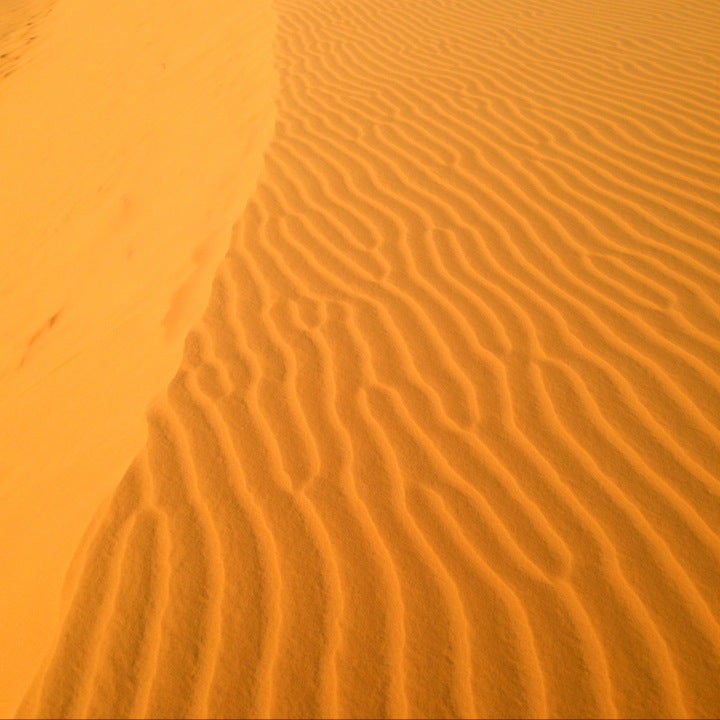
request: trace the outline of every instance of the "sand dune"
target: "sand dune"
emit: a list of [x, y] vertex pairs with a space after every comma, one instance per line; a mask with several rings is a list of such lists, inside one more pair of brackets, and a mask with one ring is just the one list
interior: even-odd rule
[[260, 180], [233, 232], [231, 249], [217, 271], [205, 315], [187, 335], [181, 369], [148, 411], [148, 440], [86, 534], [68, 574], [64, 616], [19, 710], [20, 716], [277, 717], [346, 716], [716, 716], [720, 714], [720, 118], [720, 8], [702, 1], [619, 2], [442, 0], [276, 0], [277, 115]]
[[273, 125], [275, 85], [271, 51], [274, 27], [270, 3], [225, 1], [148, 3], [138, 0], [102, 4], [91, 0], [62, 0], [51, 8], [38, 2], [1, 4], [0, 56], [9, 53], [12, 70], [0, 85], [0, 298], [0, 649], [0, 716], [10, 716], [20, 701], [58, 623], [58, 603], [64, 576], [86, 528], [101, 501], [110, 494], [145, 439], [144, 409], [178, 368], [186, 332], [202, 317], [214, 273], [228, 247], [231, 227], [253, 191]]

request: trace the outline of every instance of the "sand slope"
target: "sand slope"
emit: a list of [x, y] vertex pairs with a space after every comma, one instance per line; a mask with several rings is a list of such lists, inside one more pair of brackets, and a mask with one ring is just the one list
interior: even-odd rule
[[12, 714], [39, 664], [59, 619], [58, 600], [68, 565], [98, 504], [112, 491], [145, 438], [144, 408], [177, 370], [186, 332], [201, 317], [214, 273], [230, 242], [230, 230], [255, 185], [274, 120], [273, 17], [269, 2], [170, 2], [61, 0], [52, 8], [39, 2], [1, 4], [0, 19], [0, 74], [10, 73], [0, 84], [0, 595], [0, 717]]
[[720, 174], [719, 7], [700, 1], [621, 2], [438, 0], [277, 0], [278, 117], [259, 187], [235, 229], [231, 251], [218, 271], [205, 317], [187, 337], [182, 367], [149, 412], [149, 438], [80, 550], [69, 577], [67, 614], [51, 652], [21, 708], [21, 714], [47, 716], [717, 716], [720, 712], [720, 306]]
[[0, 10], [0, 80], [8, 77], [26, 60], [37, 39], [38, 28], [40, 24], [47, 16], [52, 8], [52, 0], [4, 0]]

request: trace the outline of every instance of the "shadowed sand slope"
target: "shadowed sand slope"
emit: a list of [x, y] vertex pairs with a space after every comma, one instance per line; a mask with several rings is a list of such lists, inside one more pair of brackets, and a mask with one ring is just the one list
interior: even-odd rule
[[89, 532], [69, 575], [65, 621], [20, 713], [44, 716], [717, 716], [720, 712], [720, 213], [719, 5], [705, 2], [406, 0], [277, 0], [278, 119], [261, 182], [234, 232], [232, 249], [218, 271], [205, 317], [187, 337], [182, 368], [149, 413], [149, 440]]

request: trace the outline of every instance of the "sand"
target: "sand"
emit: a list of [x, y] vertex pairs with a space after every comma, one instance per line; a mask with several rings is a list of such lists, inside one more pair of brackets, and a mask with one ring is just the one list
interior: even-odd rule
[[720, 715], [720, 15], [720, 6], [703, 1], [536, 0], [213, 0], [209, 3], [59, 0], [51, 9], [16, 5], [35, 16], [0, 85], [0, 218], [0, 471], [0, 713], [29, 717], [509, 717], [711, 717]]
[[0, 244], [0, 510], [0, 716], [6, 717], [16, 709], [60, 622], [60, 595], [67, 569], [98, 506], [112, 492], [145, 439], [145, 407], [163, 389], [180, 364], [185, 336], [206, 307], [213, 276], [229, 245], [232, 226], [254, 189], [274, 123], [276, 83], [272, 54], [275, 22], [269, 4], [220, 0], [206, 2], [125, 0], [110, 4], [89, 0], [60, 0], [37, 23], [19, 5], [9, 18], [31, 24], [32, 43], [13, 41], [19, 57], [0, 86], [0, 214], [3, 240]]

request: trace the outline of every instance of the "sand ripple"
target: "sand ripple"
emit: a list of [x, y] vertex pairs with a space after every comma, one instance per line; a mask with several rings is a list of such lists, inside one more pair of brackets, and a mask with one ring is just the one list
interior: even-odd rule
[[78, 557], [69, 609], [53, 652], [22, 708], [24, 713], [60, 716], [716, 716], [720, 714], [720, 305], [720, 124], [718, 7], [705, 2], [486, 2], [482, 0], [278, 0], [279, 117], [260, 186], [235, 229], [232, 249], [219, 270], [204, 320], [187, 338], [184, 361], [166, 394], [149, 412], [149, 438]]

